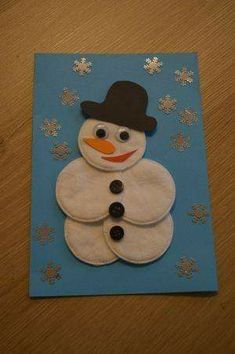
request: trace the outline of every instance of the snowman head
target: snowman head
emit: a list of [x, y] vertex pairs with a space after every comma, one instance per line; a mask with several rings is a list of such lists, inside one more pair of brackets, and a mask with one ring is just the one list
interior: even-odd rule
[[145, 151], [146, 144], [146, 140], [144, 131], [151, 131], [155, 129], [157, 120], [145, 114], [148, 98], [146, 91], [140, 86], [132, 82], [124, 81], [120, 81], [113, 84], [110, 88], [104, 102], [100, 103], [89, 101], [82, 102], [81, 106], [83, 113], [87, 119], [81, 128], [78, 139], [79, 148], [84, 158], [92, 165], [97, 168], [108, 171], [120, 171], [129, 168], [142, 158]]
[[103, 122], [95, 119], [88, 119], [81, 128], [78, 139], [79, 148], [84, 158], [93, 166], [103, 170], [112, 171], [124, 170], [135, 164], [143, 155], [145, 150], [146, 142], [145, 134], [141, 132], [132, 129], [107, 122]]

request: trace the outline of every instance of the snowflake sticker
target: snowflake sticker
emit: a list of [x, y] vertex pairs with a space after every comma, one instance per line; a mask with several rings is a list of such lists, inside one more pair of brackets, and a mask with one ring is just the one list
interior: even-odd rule
[[159, 110], [160, 110], [167, 114], [171, 113], [172, 111], [176, 109], [177, 100], [175, 98], [171, 98], [171, 96], [170, 95], [166, 95], [166, 96], [159, 99], [159, 107], [158, 105]]
[[185, 108], [183, 111], [179, 112], [180, 119], [180, 123], [190, 126], [191, 126], [195, 123], [197, 123], [198, 119], [197, 114], [196, 112], [188, 108]]
[[199, 272], [200, 270], [196, 262], [193, 258], [189, 258], [185, 256], [181, 257], [178, 263], [176, 264], [177, 272], [178, 276], [183, 277], [190, 279], [192, 278], [194, 272]]
[[46, 223], [36, 228], [36, 235], [35, 239], [42, 245], [44, 245], [48, 242], [50, 242], [54, 240], [54, 234], [53, 236], [54, 230], [54, 229], [46, 224]]
[[61, 128], [60, 124], [58, 123], [56, 119], [52, 119], [50, 120], [46, 118], [47, 119], [44, 119], [43, 123], [40, 128], [40, 129], [44, 134], [47, 137], [51, 136], [56, 137], [58, 134], [58, 130], [62, 129]]
[[60, 265], [56, 265], [54, 262], [50, 261], [47, 265], [48, 266], [44, 267], [40, 270], [41, 276], [41, 280], [44, 282], [46, 282], [51, 285], [56, 284], [54, 283], [62, 278], [62, 277], [60, 273], [61, 267]]
[[175, 148], [176, 150], [181, 152], [185, 150], [186, 149], [191, 147], [190, 142], [190, 137], [188, 136], [184, 136], [181, 131], [175, 135], [170, 137], [171, 143], [171, 147]]
[[62, 143], [55, 143], [53, 148], [50, 150], [53, 155], [55, 159], [59, 160], [63, 160], [67, 158], [71, 152], [71, 150], [66, 142]]
[[161, 72], [161, 68], [163, 64], [157, 57], [153, 57], [152, 59], [148, 58], [145, 60], [146, 62], [145, 66], [144, 64], [144, 69], [150, 74], [159, 73]]
[[184, 86], [193, 82], [193, 75], [194, 73], [190, 70], [189, 72], [185, 66], [180, 70], [176, 70], [175, 73], [175, 79], [180, 85]]
[[207, 219], [207, 218], [209, 215], [209, 214], [206, 207], [202, 204], [193, 204], [192, 207], [191, 211], [188, 212], [188, 215], [192, 216], [192, 222], [195, 223], [202, 223], [202, 224], [206, 223]]
[[79, 60], [75, 60], [74, 63], [73, 67], [73, 71], [78, 73], [79, 75], [83, 76], [91, 72], [91, 69], [92, 63], [88, 61], [87, 60], [86, 58], [82, 58]]
[[63, 105], [72, 106], [79, 100], [79, 96], [77, 92], [73, 90], [67, 89], [69, 88], [64, 88], [62, 92], [59, 96], [60, 100]]

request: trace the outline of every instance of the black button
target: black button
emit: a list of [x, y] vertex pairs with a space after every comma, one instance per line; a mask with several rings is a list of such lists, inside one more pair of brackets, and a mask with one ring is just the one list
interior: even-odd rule
[[109, 208], [109, 213], [112, 217], [117, 218], [118, 218], [122, 217], [125, 211], [124, 207], [121, 203], [117, 202], [115, 202], [111, 204]]
[[119, 180], [116, 180], [112, 181], [109, 187], [111, 192], [115, 194], [118, 194], [122, 192], [124, 187], [122, 182]]
[[111, 238], [115, 241], [118, 241], [122, 239], [124, 235], [124, 231], [122, 227], [118, 226], [113, 226], [110, 230], [110, 234]]

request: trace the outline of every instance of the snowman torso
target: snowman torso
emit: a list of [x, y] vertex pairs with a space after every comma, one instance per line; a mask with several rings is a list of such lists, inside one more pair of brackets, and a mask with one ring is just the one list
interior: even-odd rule
[[[174, 182], [169, 172], [160, 164], [151, 160], [143, 159], [138, 162], [133, 166], [123, 171], [108, 172], [97, 169], [92, 166], [83, 158], [78, 158], [67, 165], [60, 174], [57, 181], [56, 190], [57, 201], [62, 209], [68, 216], [77, 221], [84, 222], [96, 222], [105, 219], [109, 214], [109, 209], [113, 202], [117, 202], [121, 203], [125, 210], [122, 219], [131, 223], [139, 225], [145, 225], [155, 223], [162, 219], [169, 211], [174, 201], [175, 195], [175, 187]], [[122, 184], [122, 189], [119, 193], [111, 187], [115, 184], [115, 180]]]

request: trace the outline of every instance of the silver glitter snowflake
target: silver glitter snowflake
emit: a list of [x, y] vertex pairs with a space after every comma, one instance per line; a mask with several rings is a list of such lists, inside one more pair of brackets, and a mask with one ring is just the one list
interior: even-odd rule
[[170, 137], [171, 143], [171, 147], [175, 148], [176, 150], [181, 152], [188, 148], [190, 148], [190, 137], [188, 136], [184, 136], [181, 131], [175, 135]]
[[183, 111], [179, 112], [180, 120], [181, 123], [186, 125], [191, 126], [195, 123], [197, 123], [198, 119], [197, 114], [196, 112], [188, 108], [185, 108]]
[[189, 279], [191, 279], [193, 275], [194, 272], [199, 272], [200, 270], [196, 262], [193, 258], [189, 258], [185, 256], [181, 257], [178, 263], [176, 264], [177, 272], [180, 277], [185, 277]]
[[41, 225], [36, 228], [36, 235], [35, 239], [42, 245], [44, 245], [49, 242], [52, 242], [54, 239], [54, 234], [53, 236], [55, 229], [47, 225], [46, 223]]
[[45, 282], [45, 281], [49, 283], [48, 284], [52, 285], [53, 284], [58, 280], [60, 280], [62, 277], [60, 273], [61, 267], [60, 265], [56, 265], [54, 262], [50, 261], [47, 265], [40, 270], [41, 276], [41, 280]]
[[209, 214], [206, 207], [202, 204], [193, 204], [192, 206], [192, 210], [188, 212], [188, 215], [192, 216], [192, 222], [195, 223], [202, 223], [202, 224], [206, 223], [207, 219], [207, 218], [209, 215]]
[[43, 132], [46, 137], [52, 136], [54, 137], [58, 135], [58, 130], [62, 129], [61, 128], [60, 124], [58, 123], [56, 119], [49, 120], [50, 119], [46, 119], [48, 118], [44, 119], [43, 123], [40, 128], [42, 132]]
[[170, 95], [166, 95], [166, 96], [159, 99], [159, 107], [158, 105], [159, 110], [160, 110], [167, 114], [171, 113], [172, 111], [176, 109], [177, 100], [175, 98], [171, 98], [171, 96]]
[[53, 148], [50, 150], [53, 155], [55, 159], [59, 160], [63, 160], [67, 158], [71, 152], [71, 150], [66, 142], [62, 143], [55, 143]]
[[73, 71], [78, 73], [78, 74], [82, 76], [91, 72], [91, 69], [92, 63], [88, 61], [87, 60], [86, 58], [82, 58], [79, 60], [75, 60], [74, 63], [73, 67]]
[[180, 70], [176, 70], [175, 73], [175, 78], [176, 82], [177, 82], [183, 86], [185, 86], [187, 84], [191, 84], [193, 81], [193, 74], [194, 74], [190, 69], [189, 72], [185, 66]]
[[60, 99], [62, 104], [65, 105], [72, 106], [79, 100], [79, 96], [77, 92], [73, 90], [66, 88], [64, 88], [62, 92], [59, 96]]
[[144, 69], [150, 74], [159, 73], [161, 72], [161, 68], [163, 64], [157, 57], [153, 57], [152, 59], [148, 58], [145, 60], [146, 62], [145, 66], [144, 64]]

